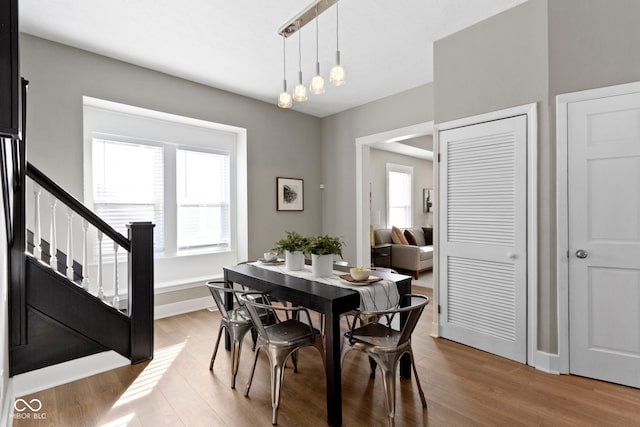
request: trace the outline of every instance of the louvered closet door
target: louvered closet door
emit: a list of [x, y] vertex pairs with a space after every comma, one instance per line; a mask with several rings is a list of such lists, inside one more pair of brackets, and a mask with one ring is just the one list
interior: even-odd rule
[[440, 305], [440, 333], [443, 337], [505, 357], [526, 363], [526, 203], [527, 199], [526, 168], [526, 115], [442, 131], [440, 135], [440, 173], [442, 201], [440, 205]]

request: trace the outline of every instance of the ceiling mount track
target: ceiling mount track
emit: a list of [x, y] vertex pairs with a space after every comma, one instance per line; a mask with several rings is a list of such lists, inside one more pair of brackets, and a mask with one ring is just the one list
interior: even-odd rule
[[294, 34], [308, 23], [312, 21], [326, 10], [336, 3], [337, 0], [315, 0], [302, 11], [288, 21], [278, 30], [278, 34], [287, 38]]

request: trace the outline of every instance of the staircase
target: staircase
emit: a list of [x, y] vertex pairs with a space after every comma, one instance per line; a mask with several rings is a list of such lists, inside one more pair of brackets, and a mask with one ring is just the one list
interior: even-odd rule
[[[90, 210], [43, 173], [25, 160], [25, 124], [23, 120], [22, 127], [22, 138], [13, 140], [13, 173], [10, 180], [2, 180], [3, 192], [10, 195], [11, 213], [9, 219], [9, 302], [10, 372], [11, 376], [97, 353], [112, 350], [136, 363], [151, 359], [153, 355], [153, 224], [145, 222], [131, 223], [127, 226], [127, 237], [116, 231]], [[22, 106], [24, 119], [26, 110], [26, 84], [23, 80]], [[42, 223], [48, 224], [48, 240], [42, 237]], [[48, 194], [49, 207], [41, 208], [41, 198]], [[105, 247], [110, 248], [107, 255], [102, 254]], [[91, 244], [94, 235], [97, 241]]]

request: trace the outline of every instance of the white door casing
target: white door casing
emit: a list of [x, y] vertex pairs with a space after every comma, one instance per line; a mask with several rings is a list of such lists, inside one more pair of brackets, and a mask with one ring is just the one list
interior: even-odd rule
[[447, 130], [440, 133], [440, 226], [440, 332], [441, 336], [524, 363], [527, 361], [527, 115], [514, 117]]
[[604, 96], [602, 92], [585, 93], [586, 98], [559, 105], [565, 114], [559, 116], [559, 122], [566, 117], [566, 124], [559, 124], [559, 129], [566, 129], [567, 157], [568, 237], [567, 259], [568, 281], [569, 372], [580, 375], [640, 388], [640, 92], [637, 87], [627, 86], [630, 92]]

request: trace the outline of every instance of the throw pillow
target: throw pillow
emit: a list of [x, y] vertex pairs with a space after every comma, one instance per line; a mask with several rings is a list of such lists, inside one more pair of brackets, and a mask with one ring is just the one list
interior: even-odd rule
[[409, 245], [416, 246], [418, 246], [416, 237], [411, 231], [407, 230], [405, 230], [403, 234], [407, 241]]
[[432, 245], [433, 243], [433, 228], [429, 227], [423, 227], [424, 237], [425, 237], [426, 245]]
[[402, 231], [398, 228], [394, 226], [392, 226], [392, 240], [394, 244], [408, 245], [408, 243]]

